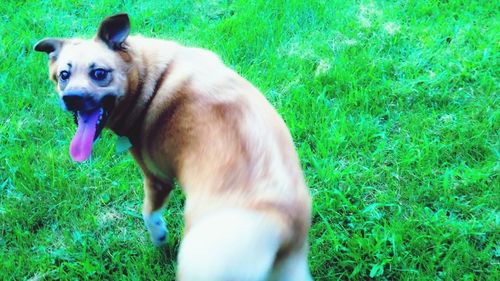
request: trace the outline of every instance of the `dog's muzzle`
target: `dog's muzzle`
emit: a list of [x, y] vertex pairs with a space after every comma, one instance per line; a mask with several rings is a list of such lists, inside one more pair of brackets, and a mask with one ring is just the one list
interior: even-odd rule
[[63, 92], [62, 98], [65, 108], [73, 113], [74, 119], [77, 126], [77, 130], [72, 140], [70, 147], [70, 153], [73, 159], [78, 162], [85, 161], [90, 155], [93, 143], [99, 136], [106, 123], [110, 113], [113, 109], [116, 101], [116, 95], [111, 93], [100, 96], [90, 94], [84, 91], [77, 90]]
[[62, 94], [62, 99], [66, 109], [73, 112], [86, 112], [94, 110], [101, 107], [108, 112], [112, 110], [114, 106], [116, 99], [116, 94], [107, 94], [101, 97], [97, 98], [90, 94], [83, 91], [67, 91]]

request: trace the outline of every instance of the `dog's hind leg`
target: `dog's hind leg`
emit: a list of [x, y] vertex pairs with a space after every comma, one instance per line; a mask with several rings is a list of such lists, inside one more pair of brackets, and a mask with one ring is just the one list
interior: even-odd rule
[[268, 280], [281, 241], [279, 227], [268, 218], [256, 212], [240, 209], [229, 209], [209, 214], [193, 224], [181, 243], [178, 259], [177, 281], [228, 281], [232, 280], [245, 281], [263, 281]]
[[143, 218], [146, 226], [150, 234], [151, 239], [154, 245], [158, 246], [166, 242], [168, 233], [166, 225], [162, 216], [162, 207], [168, 195], [172, 189], [172, 184], [159, 181], [153, 177], [145, 176], [144, 181], [144, 189]]

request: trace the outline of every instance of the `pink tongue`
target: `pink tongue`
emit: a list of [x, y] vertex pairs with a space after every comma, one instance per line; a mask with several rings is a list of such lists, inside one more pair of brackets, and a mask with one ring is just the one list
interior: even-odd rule
[[87, 112], [78, 112], [78, 127], [76, 133], [71, 142], [70, 149], [70, 154], [74, 161], [82, 162], [88, 159], [91, 153], [96, 129], [100, 113], [100, 109], [96, 109], [95, 111]]

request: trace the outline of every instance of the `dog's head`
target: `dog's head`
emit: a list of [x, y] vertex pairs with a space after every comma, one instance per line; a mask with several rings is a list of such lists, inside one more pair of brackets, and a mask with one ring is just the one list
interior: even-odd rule
[[33, 50], [47, 53], [49, 57], [49, 76], [56, 84], [61, 103], [66, 110], [73, 113], [78, 127], [70, 147], [70, 154], [74, 160], [80, 162], [86, 160], [90, 155], [93, 143], [97, 139], [116, 103], [123, 98], [127, 84], [128, 65], [124, 58], [125, 42], [130, 30], [130, 22], [127, 14], [118, 14], [107, 18], [102, 22], [95, 37], [91, 40], [48, 38], [38, 41]]

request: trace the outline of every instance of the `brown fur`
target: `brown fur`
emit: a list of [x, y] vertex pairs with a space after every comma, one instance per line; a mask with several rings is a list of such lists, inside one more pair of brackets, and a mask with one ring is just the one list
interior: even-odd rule
[[[104, 57], [111, 61], [117, 72], [125, 74], [122, 94], [108, 121], [108, 127], [117, 133], [128, 137], [133, 145], [130, 151], [144, 173], [144, 184], [145, 194], [143, 212], [148, 213], [160, 209], [172, 188], [174, 179], [178, 180], [186, 196], [185, 219], [185, 233], [189, 232], [192, 225], [209, 213], [226, 208], [242, 208], [264, 214], [280, 228], [281, 242], [277, 256], [278, 260], [305, 246], [310, 222], [310, 199], [290, 134], [283, 120], [259, 91], [248, 82], [224, 65], [216, 55], [206, 50], [184, 47], [172, 42], [145, 38], [138, 36], [128, 36], [123, 50], [104, 52], [99, 48], [93, 56], [98, 60]], [[55, 82], [61, 58], [72, 58], [75, 45], [69, 41], [64, 44], [60, 58], [49, 60], [50, 76]], [[103, 47], [103, 43], [97, 38], [88, 44]]]

